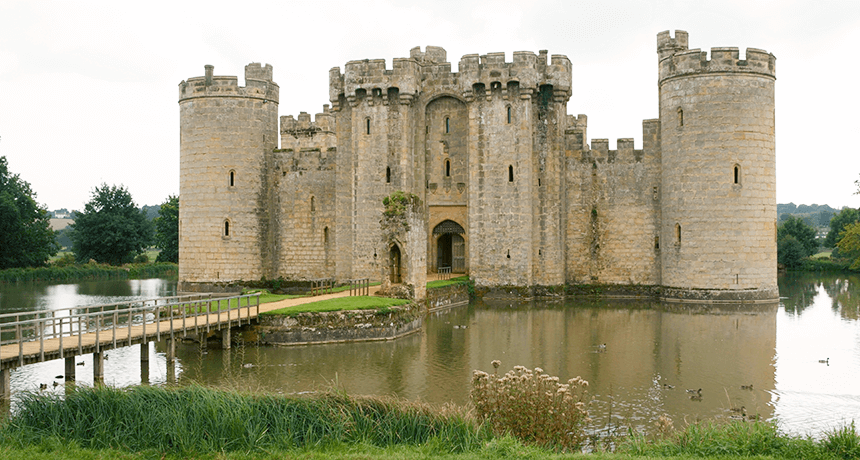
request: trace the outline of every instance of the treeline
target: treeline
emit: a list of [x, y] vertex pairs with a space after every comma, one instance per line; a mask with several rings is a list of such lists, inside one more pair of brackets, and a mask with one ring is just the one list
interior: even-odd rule
[[127, 279], [139, 279], [169, 277], [178, 275], [178, 269], [176, 263], [162, 262], [150, 264], [131, 264], [121, 267], [99, 264], [80, 264], [61, 267], [57, 266], [52, 266], [28, 268], [16, 268], [0, 270], [0, 283], [12, 283], [38, 281], [54, 282], [63, 281], [77, 281]]
[[[838, 270], [860, 270], [860, 211], [846, 207], [832, 216], [828, 222], [828, 232], [826, 238], [818, 238], [816, 229], [808, 223], [806, 219], [793, 215], [786, 215], [779, 226], [777, 232], [778, 262], [784, 269], [825, 271]], [[832, 249], [830, 256], [815, 257], [821, 247]]]
[[[59, 280], [147, 276], [146, 271], [157, 275], [165, 270], [176, 270], [163, 267], [142, 268], [127, 266], [116, 268], [128, 264], [149, 262], [145, 250], [154, 244], [160, 251], [156, 262], [178, 262], [178, 197], [170, 196], [159, 206], [146, 206], [138, 208], [125, 186], [101, 184], [93, 189], [90, 200], [81, 211], [60, 210], [52, 214], [36, 202], [36, 194], [28, 183], [9, 170], [6, 158], [0, 155], [0, 270], [13, 270], [8, 273], [9, 280]], [[61, 236], [50, 228], [50, 220], [53, 215], [69, 213], [75, 220]], [[62, 243], [71, 247], [71, 252], [54, 259], [60, 248], [58, 236], [62, 237]]]

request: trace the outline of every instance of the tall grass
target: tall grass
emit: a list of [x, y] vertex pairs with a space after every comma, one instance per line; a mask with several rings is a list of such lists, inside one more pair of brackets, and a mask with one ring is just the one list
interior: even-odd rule
[[775, 423], [760, 421], [751, 422], [731, 421], [727, 423], [716, 423], [710, 422], [691, 424], [681, 431], [669, 434], [661, 439], [649, 440], [644, 435], [634, 434], [626, 439], [619, 447], [619, 451], [628, 454], [653, 457], [674, 456], [721, 457], [741, 457], [770, 456], [780, 458], [817, 459], [853, 459], [860, 458], [860, 438], [854, 430], [854, 424], [826, 434], [824, 439], [819, 442], [809, 438], [793, 437], [780, 432]]
[[334, 443], [364, 443], [377, 446], [416, 445], [432, 442], [450, 453], [478, 449], [490, 435], [461, 413], [444, 414], [423, 405], [377, 399], [359, 399], [333, 393], [314, 398], [290, 398], [274, 395], [254, 395], [214, 390], [196, 386], [174, 389], [141, 386], [128, 389], [115, 389], [104, 387], [81, 389], [62, 398], [50, 395], [28, 394], [22, 398], [18, 411], [0, 431], [0, 439], [26, 445], [47, 438], [58, 438], [92, 449], [114, 448], [135, 451], [154, 449], [161, 452], [195, 453], [319, 447]]
[[177, 265], [172, 263], [157, 263], [153, 264], [131, 264], [121, 267], [97, 264], [87, 264], [64, 266], [54, 266], [31, 268], [20, 268], [0, 270], [0, 283], [11, 283], [41, 281], [77, 281], [123, 279], [133, 279], [175, 276], [178, 272]]

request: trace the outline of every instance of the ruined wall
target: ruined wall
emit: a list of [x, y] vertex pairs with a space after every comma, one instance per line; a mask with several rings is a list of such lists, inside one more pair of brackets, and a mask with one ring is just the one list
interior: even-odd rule
[[[658, 43], [663, 192], [662, 197], [663, 285], [687, 291], [699, 289], [722, 291], [731, 298], [776, 299], [777, 295], [774, 109], [775, 57], [765, 51], [747, 48], [745, 59], [740, 59], [738, 48], [712, 48], [710, 61], [704, 51], [687, 49], [687, 33], [679, 30], [673, 39], [667, 31], [658, 35]], [[719, 297], [723, 294], [717, 292], [708, 295]]]
[[272, 66], [253, 63], [245, 67], [246, 86], [240, 87], [235, 76], [213, 76], [213, 66], [206, 66], [206, 76], [187, 79], [179, 84], [180, 126], [180, 201], [179, 278], [185, 287], [197, 283], [213, 283], [270, 276], [277, 263], [273, 246], [277, 240], [274, 228], [269, 225], [269, 180], [265, 173], [272, 151], [277, 145], [278, 86], [272, 80]]
[[617, 150], [608, 150], [608, 139], [594, 139], [590, 149], [584, 144], [582, 134], [585, 130], [585, 117], [581, 116], [577, 121], [571, 118], [567, 134], [566, 171], [567, 235], [566, 248], [567, 282], [571, 284], [633, 284], [660, 285], [661, 271], [660, 256], [663, 244], [660, 238], [660, 190], [661, 170], [658, 120], [643, 121], [643, 149], [635, 150], [632, 139], [618, 139]]

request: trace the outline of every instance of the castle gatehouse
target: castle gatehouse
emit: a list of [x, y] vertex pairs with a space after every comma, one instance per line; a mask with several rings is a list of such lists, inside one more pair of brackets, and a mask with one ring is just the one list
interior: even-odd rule
[[[319, 114], [278, 117], [279, 90], [270, 65], [251, 64], [245, 67], [245, 87], [233, 76], [215, 76], [212, 66], [206, 66], [205, 75], [180, 82], [180, 280], [184, 289], [266, 278], [347, 280], [365, 278], [408, 285], [422, 298], [428, 273], [467, 273], [478, 287], [521, 292], [558, 292], [561, 285], [653, 286], [663, 298], [715, 301], [769, 301], [777, 298], [774, 108], [775, 56], [750, 47], [742, 58], [737, 48], [689, 49], [686, 31], [657, 34], [659, 118], [643, 120], [643, 144], [637, 149], [630, 138], [617, 139], [617, 150], [608, 150], [608, 139], [587, 139], [587, 116], [568, 114], [568, 103], [576, 103], [577, 89], [571, 87], [572, 64], [566, 56], [517, 51], [508, 63], [503, 53], [463, 55], [455, 73], [442, 47], [413, 48], [406, 58], [357, 60], [329, 71], [330, 102]], [[385, 197], [408, 202], [396, 226], [386, 220]]]

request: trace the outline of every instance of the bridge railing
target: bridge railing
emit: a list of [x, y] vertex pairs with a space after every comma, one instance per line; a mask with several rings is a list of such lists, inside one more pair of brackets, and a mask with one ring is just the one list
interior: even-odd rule
[[349, 288], [349, 296], [365, 296], [369, 295], [370, 279], [368, 278], [363, 278], [359, 279], [352, 279], [347, 281]]
[[318, 279], [311, 279], [311, 289], [309, 293], [312, 296], [334, 293], [334, 280], [327, 278], [322, 278]]
[[[39, 342], [39, 361], [45, 360], [46, 344], [52, 350], [58, 350], [60, 359], [65, 357], [65, 350], [71, 346], [77, 348], [77, 354], [83, 354], [83, 348], [94, 346], [97, 353], [101, 350], [103, 340], [108, 337], [113, 348], [126, 344], [130, 346], [135, 338], [153, 335], [160, 341], [162, 334], [173, 335], [177, 333], [185, 334], [190, 330], [197, 332], [237, 321], [240, 326], [244, 320], [250, 323], [252, 308], [259, 316], [260, 294], [255, 294], [216, 298], [207, 295], [173, 297], [163, 302], [159, 299], [53, 310], [10, 313], [2, 316], [13, 320], [0, 323], [0, 346], [18, 345], [18, 365], [24, 365], [24, 344]], [[86, 334], [94, 334], [94, 343], [90, 343], [92, 336], [85, 340]], [[57, 343], [45, 344], [54, 339]]]

